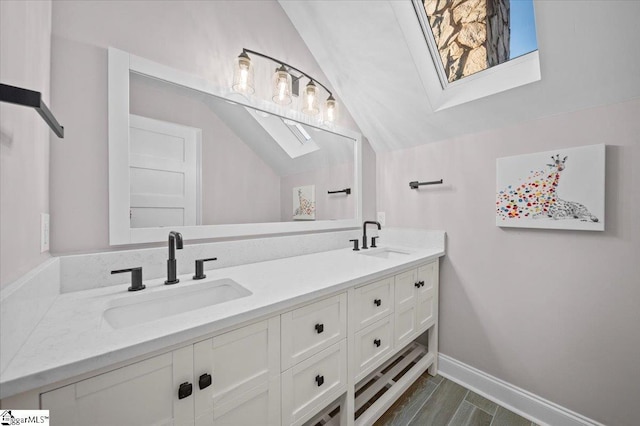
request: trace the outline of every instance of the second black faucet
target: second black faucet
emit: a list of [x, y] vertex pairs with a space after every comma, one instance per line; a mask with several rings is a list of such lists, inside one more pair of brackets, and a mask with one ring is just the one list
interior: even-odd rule
[[[381, 226], [379, 222], [375, 221], [365, 221], [363, 224], [363, 232], [362, 249], [368, 249], [367, 242], [366, 226], [369, 224], [377, 225], [378, 230], [380, 230]], [[372, 239], [372, 247], [376, 247], [375, 242], [376, 241]], [[376, 238], [378, 237], [374, 237], [372, 238]]]

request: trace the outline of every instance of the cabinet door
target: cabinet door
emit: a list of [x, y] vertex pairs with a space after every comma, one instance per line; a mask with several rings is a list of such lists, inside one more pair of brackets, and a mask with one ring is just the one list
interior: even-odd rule
[[336, 398], [346, 390], [347, 380], [347, 348], [346, 339], [327, 348], [282, 373], [282, 425], [299, 425]]
[[58, 424], [83, 426], [89, 424], [98, 426], [129, 425], [134, 426], [143, 425], [193, 425], [193, 397], [178, 399], [178, 387], [183, 382], [193, 383], [193, 356], [192, 345], [179, 350], [152, 358], [45, 393], [41, 394], [41, 408], [50, 410], [51, 424]]
[[418, 288], [417, 305], [417, 322], [418, 332], [422, 332], [429, 327], [434, 324], [437, 317], [438, 287], [438, 262], [436, 261], [418, 268], [418, 281], [425, 284]]
[[393, 344], [393, 316], [390, 315], [377, 322], [355, 333], [354, 368], [354, 374], [356, 383], [366, 375], [372, 371], [381, 358], [391, 351]]
[[393, 278], [389, 278], [356, 288], [354, 292], [355, 298], [353, 305], [355, 311], [353, 317], [355, 320], [355, 329], [359, 330], [385, 317], [393, 312]]
[[[194, 351], [195, 407], [197, 425], [225, 424], [249, 424], [278, 424], [280, 420], [279, 378], [280, 366], [280, 339], [279, 316], [194, 344]], [[206, 386], [209, 381], [207, 376], [211, 376], [211, 385]], [[205, 387], [200, 386], [201, 379]]]
[[282, 314], [282, 358], [281, 367], [282, 371], [287, 369], [307, 358], [332, 345], [346, 337], [347, 309], [347, 297], [345, 292]]
[[395, 276], [395, 287], [394, 338], [396, 347], [400, 347], [410, 342], [417, 333], [416, 315], [416, 302], [417, 298], [416, 294], [417, 270], [413, 269], [412, 270], [399, 274]]

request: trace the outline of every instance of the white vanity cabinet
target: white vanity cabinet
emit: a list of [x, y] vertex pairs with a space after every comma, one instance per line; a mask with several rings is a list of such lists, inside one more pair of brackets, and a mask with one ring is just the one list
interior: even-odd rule
[[253, 424], [280, 425], [280, 373], [279, 362], [280, 336], [279, 317], [274, 317], [176, 350], [51, 391], [41, 394], [41, 408], [50, 410], [53, 424], [76, 425], [196, 425], [230, 425]]
[[76, 425], [170, 425], [174, 426], [245, 425], [267, 425], [300, 426], [309, 422], [315, 422], [362, 426], [372, 425], [427, 368], [433, 374], [437, 373], [438, 260], [434, 259], [354, 287], [342, 288], [340, 293], [310, 300], [281, 311], [274, 310], [255, 322], [209, 338], [195, 339], [189, 345], [136, 362], [74, 383], [66, 382], [28, 393], [30, 408], [35, 408], [38, 394], [40, 408], [49, 409], [53, 424]]
[[435, 261], [395, 276], [395, 347], [401, 347], [409, 343], [428, 328], [435, 323], [437, 317], [438, 285], [438, 262]]

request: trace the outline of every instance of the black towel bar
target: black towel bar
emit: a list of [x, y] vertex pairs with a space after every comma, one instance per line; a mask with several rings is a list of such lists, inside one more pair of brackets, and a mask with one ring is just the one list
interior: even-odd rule
[[349, 188], [345, 188], [347, 189], [332, 191], [328, 191], [328, 194], [344, 193], [348, 195], [351, 193], [351, 189]]
[[409, 183], [410, 188], [413, 189], [417, 189], [419, 186], [426, 185], [442, 184], [443, 183], [443, 179], [441, 179], [437, 181], [423, 182], [413, 181]]
[[0, 101], [35, 108], [38, 113], [59, 138], [64, 138], [64, 127], [60, 125], [56, 119], [42, 99], [41, 92], [34, 91], [4, 84], [0, 84]]

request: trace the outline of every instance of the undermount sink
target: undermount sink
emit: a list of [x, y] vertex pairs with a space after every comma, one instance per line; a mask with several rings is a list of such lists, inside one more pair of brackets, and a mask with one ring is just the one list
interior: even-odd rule
[[165, 318], [194, 310], [211, 306], [251, 295], [252, 293], [230, 278], [225, 278], [198, 284], [182, 287], [178, 284], [175, 288], [167, 289], [148, 294], [141, 294], [138, 298], [124, 297], [114, 300], [103, 313], [103, 317], [110, 326], [117, 329]]
[[392, 248], [378, 248], [376, 249], [370, 249], [370, 251], [364, 251], [362, 250], [358, 253], [363, 255], [388, 259], [401, 259], [410, 254], [411, 252], [403, 250]]

